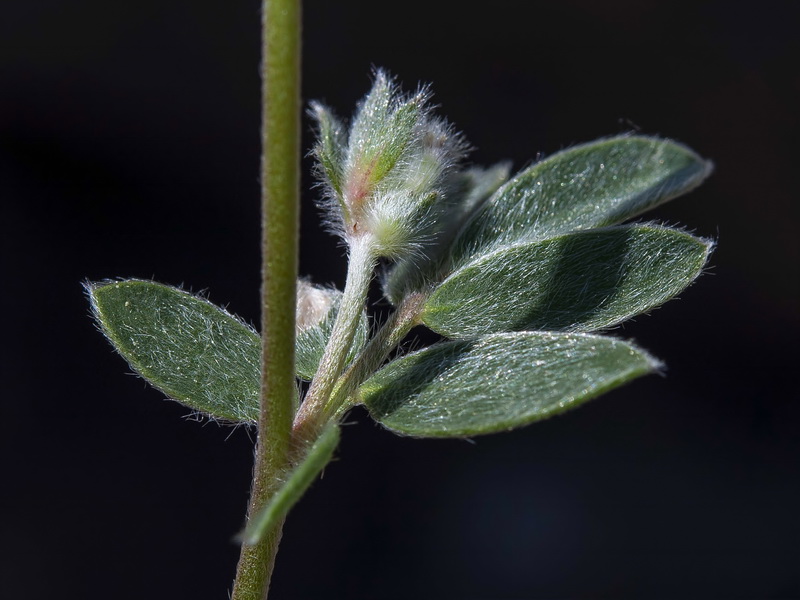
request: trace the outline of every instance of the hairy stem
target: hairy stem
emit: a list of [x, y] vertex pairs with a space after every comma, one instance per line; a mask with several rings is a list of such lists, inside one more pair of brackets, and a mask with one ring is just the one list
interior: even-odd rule
[[365, 305], [368, 289], [376, 263], [372, 239], [368, 236], [361, 236], [350, 240], [350, 252], [347, 278], [337, 317], [333, 329], [316, 374], [303, 403], [295, 419], [294, 428], [295, 440], [306, 443], [313, 442], [321, 429], [331, 416], [328, 404], [339, 377], [344, 369], [348, 353], [353, 342], [357, 325]]
[[[294, 367], [295, 313], [296, 295], [300, 164], [300, 56], [301, 0], [262, 0], [262, 97], [263, 101], [262, 132], [263, 149], [261, 170], [262, 196], [262, 348], [260, 411], [252, 488], [248, 511], [248, 520], [253, 517], [277, 490], [286, 465], [291, 438], [295, 390]], [[282, 528], [281, 520], [254, 546], [243, 545], [231, 600], [261, 600], [266, 599]]]
[[426, 299], [425, 295], [418, 293], [414, 293], [405, 297], [395, 312], [393, 312], [366, 346], [341, 377], [329, 403], [329, 410], [334, 413], [352, 406], [348, 402], [356, 389], [370, 376], [377, 371], [397, 345], [402, 341], [412, 328], [420, 323], [420, 312]]

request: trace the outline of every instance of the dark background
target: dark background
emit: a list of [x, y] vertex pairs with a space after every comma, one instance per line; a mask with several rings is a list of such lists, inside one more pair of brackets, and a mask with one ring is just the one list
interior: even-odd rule
[[[668, 376], [642, 379], [570, 414], [505, 435], [478, 438], [475, 443], [401, 439], [379, 429], [361, 409], [351, 413], [336, 461], [290, 516], [273, 584], [274, 598], [800, 598], [800, 407], [796, 381], [798, 314], [797, 168], [798, 44], [792, 3], [647, 0], [459, 3], [412, 0], [388, 3], [315, 0], [305, 8], [304, 99], [323, 99], [345, 116], [368, 87], [371, 66], [385, 66], [410, 86], [431, 81], [443, 112], [468, 135], [478, 165], [510, 158], [518, 170], [539, 154], [631, 128], [680, 140], [716, 162], [716, 172], [702, 188], [648, 215], [719, 240], [709, 273], [669, 305], [616, 331], [668, 362]], [[259, 12], [256, 2], [4, 0], [0, 28], [0, 196], [2, 204], [2, 528], [0, 546], [0, 596], [7, 598], [226, 598], [239, 551], [230, 539], [241, 527], [249, 486], [252, 441], [247, 431], [185, 420], [188, 411], [137, 380], [92, 326], [80, 284], [85, 278], [140, 277], [209, 291], [211, 299], [254, 323], [258, 321]], [[316, 282], [342, 284], [345, 265], [338, 242], [320, 231], [305, 160], [301, 270]]]

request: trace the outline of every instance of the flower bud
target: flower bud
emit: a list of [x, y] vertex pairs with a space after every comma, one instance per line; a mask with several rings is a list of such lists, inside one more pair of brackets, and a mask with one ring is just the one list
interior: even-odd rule
[[297, 283], [296, 292], [297, 296], [296, 311], [296, 328], [298, 333], [315, 326], [322, 322], [327, 316], [334, 303], [341, 293], [337, 291], [314, 285], [305, 280], [299, 279]]
[[403, 94], [396, 83], [380, 70], [376, 74], [372, 89], [360, 104], [345, 140], [344, 128], [330, 111], [318, 104], [312, 105], [312, 113], [318, 124], [318, 141], [314, 151], [318, 164], [317, 173], [322, 178], [328, 196], [326, 206], [330, 224], [348, 241], [357, 236], [370, 235], [375, 239], [375, 250], [379, 255], [395, 257], [418, 244], [431, 219], [431, 208], [445, 196], [445, 179], [467, 150], [466, 142], [445, 121], [432, 115], [428, 102], [430, 95], [426, 87], [411, 95]]

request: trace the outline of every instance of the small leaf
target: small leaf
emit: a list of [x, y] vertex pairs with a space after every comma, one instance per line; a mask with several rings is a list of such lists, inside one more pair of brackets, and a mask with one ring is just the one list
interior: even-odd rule
[[331, 423], [311, 448], [303, 461], [293, 469], [280, 488], [256, 516], [250, 521], [241, 537], [244, 544], [251, 545], [258, 544], [265, 532], [269, 531], [279, 520], [283, 518], [303, 495], [321, 472], [330, 461], [337, 446], [340, 438], [339, 428], [335, 423]]
[[371, 189], [387, 176], [407, 149], [414, 132], [414, 128], [420, 119], [426, 95], [421, 94], [408, 98], [402, 96], [398, 87], [385, 72], [378, 70], [372, 89], [361, 104], [351, 126], [346, 164], [346, 183], [354, 189], [343, 191], [346, 197], [353, 194], [358, 196]]
[[[87, 285], [95, 316], [105, 335], [136, 372], [170, 397], [194, 409], [220, 419], [239, 422], [256, 422], [259, 410], [260, 366], [261, 342], [258, 333], [219, 307], [179, 289], [149, 281], [127, 280], [127, 281]], [[296, 376], [309, 380], [313, 378], [337, 316], [342, 292], [315, 286], [301, 280], [298, 285], [296, 356]], [[369, 328], [365, 312], [359, 322], [347, 360], [352, 361], [366, 343]]]
[[424, 232], [425, 239], [420, 243], [421, 250], [398, 261], [388, 273], [383, 286], [385, 295], [395, 304], [399, 303], [405, 295], [412, 291], [418, 291], [431, 282], [439, 280], [438, 273], [442, 268], [442, 261], [446, 256], [456, 234], [477, 208], [501, 186], [509, 177], [510, 163], [499, 163], [488, 168], [472, 168], [453, 174], [448, 190], [438, 198], [438, 204], [434, 206], [430, 229]]
[[711, 165], [686, 147], [668, 140], [637, 136], [622, 136], [581, 145], [558, 153], [536, 164], [514, 177], [494, 194], [474, 216], [454, 245], [454, 261], [457, 265], [501, 246], [553, 237], [568, 232], [619, 223], [693, 189], [710, 173]]
[[[463, 225], [472, 214], [508, 180], [512, 163], [504, 161], [485, 168], [473, 167], [456, 174], [454, 185], [460, 188], [459, 199], [455, 202], [454, 213], [455, 220], [458, 225]], [[453, 226], [449, 222], [446, 227]]]
[[635, 225], [608, 228], [568, 234], [543, 241], [518, 244], [484, 255], [451, 274], [428, 299], [422, 314], [422, 321], [436, 332], [452, 338], [462, 338], [500, 331], [541, 330], [591, 331], [612, 326], [663, 303], [681, 291], [699, 275], [707, 259], [712, 243], [677, 230], [649, 225]]
[[259, 334], [225, 311], [205, 300], [173, 287], [142, 280], [128, 280], [113, 283], [91, 284], [87, 286], [96, 320], [109, 340], [135, 371], [168, 396], [194, 409], [218, 418], [238, 422], [255, 422], [259, 412], [260, 363], [261, 345]]
[[375, 419], [391, 430], [401, 434], [424, 437], [462, 437], [503, 431], [531, 423], [564, 411], [658, 368], [658, 363], [638, 348], [617, 339], [592, 335], [539, 332], [519, 332], [489, 335], [475, 340], [445, 342], [393, 361], [370, 378], [360, 389], [361, 399]]
[[375, 74], [373, 85], [369, 92], [359, 104], [354, 118], [350, 128], [349, 136], [350, 152], [356, 152], [359, 148], [370, 149], [376, 146], [380, 147], [382, 140], [377, 140], [376, 135], [384, 130], [388, 118], [392, 111], [394, 99], [397, 93], [397, 87], [383, 70], [377, 70]]
[[[297, 377], [310, 381], [315, 375], [326, 346], [330, 338], [339, 309], [342, 295], [341, 291], [316, 286], [301, 280], [298, 285], [296, 349], [295, 357]], [[363, 312], [357, 326], [353, 342], [348, 353], [348, 363], [354, 359], [366, 343], [369, 332], [369, 327], [366, 312]]]
[[313, 152], [318, 161], [321, 168], [320, 173], [328, 183], [337, 196], [341, 197], [341, 192], [343, 164], [346, 147], [346, 132], [344, 127], [328, 108], [314, 101], [311, 105], [311, 115], [317, 120], [318, 128], [317, 142]]

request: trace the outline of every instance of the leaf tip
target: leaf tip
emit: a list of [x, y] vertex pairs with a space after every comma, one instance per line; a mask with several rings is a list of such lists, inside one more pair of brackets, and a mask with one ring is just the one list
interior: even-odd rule
[[644, 359], [645, 365], [644, 369], [639, 375], [655, 374], [661, 376], [665, 376], [667, 366], [665, 362], [658, 358], [652, 355], [648, 352], [629, 342], [632, 354], [636, 353]]
[[110, 289], [120, 282], [111, 280], [93, 281], [87, 279], [81, 283], [90, 305], [91, 314], [96, 324], [102, 333], [111, 340], [110, 334], [105, 319], [106, 302], [107, 298], [103, 292]]

